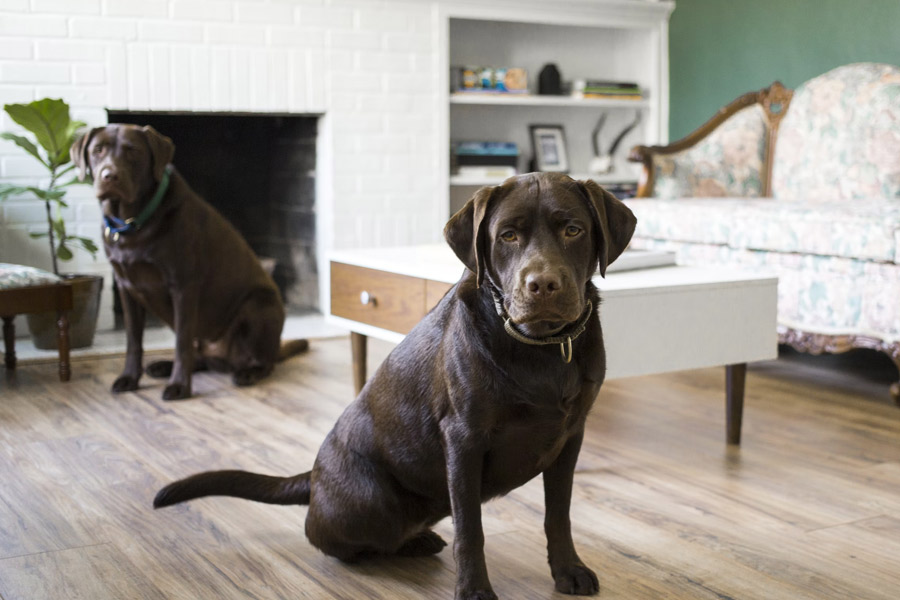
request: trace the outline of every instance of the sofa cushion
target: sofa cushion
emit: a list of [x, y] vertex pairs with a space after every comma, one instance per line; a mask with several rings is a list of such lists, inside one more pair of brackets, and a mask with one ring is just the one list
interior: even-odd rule
[[762, 178], [767, 135], [765, 115], [761, 107], [756, 104], [738, 111], [705, 138], [690, 148], [673, 154], [655, 154], [653, 160], [655, 196], [662, 198], [742, 196], [747, 197], [757, 197], [763, 194]]
[[772, 182], [772, 195], [777, 198], [813, 202], [872, 197], [886, 197], [900, 199], [900, 67], [882, 64], [860, 63], [840, 67], [806, 82], [796, 89], [778, 133], [774, 155]]
[[835, 201], [810, 205], [803, 202], [788, 202], [762, 198], [756, 199], [723, 198], [719, 199], [683, 199], [677, 200], [637, 199], [626, 202], [638, 218], [635, 235], [639, 237], [684, 242], [726, 245], [733, 248], [851, 258], [884, 262], [900, 262], [900, 202], [880, 198], [862, 199], [853, 202]]

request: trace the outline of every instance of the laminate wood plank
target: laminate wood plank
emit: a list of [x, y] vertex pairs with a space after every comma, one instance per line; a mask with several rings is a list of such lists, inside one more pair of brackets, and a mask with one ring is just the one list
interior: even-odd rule
[[[320, 442], [352, 398], [348, 338], [313, 341], [309, 353], [279, 364], [271, 378], [252, 388], [234, 388], [226, 374], [198, 373], [193, 383], [199, 397], [170, 404], [159, 399], [165, 382], [145, 378], [139, 391], [115, 396], [107, 390], [123, 365], [121, 358], [80, 361], [69, 384], [58, 383], [55, 364], [18, 366], [15, 377], [0, 381], [0, 598], [193, 598], [452, 599], [456, 568], [449, 548], [429, 559], [380, 559], [348, 565], [321, 554], [304, 538], [305, 507], [272, 506], [225, 498], [209, 498], [155, 512], [149, 507], [156, 490], [168, 481], [200, 470], [239, 468], [284, 475], [309, 470]], [[845, 380], [831, 368], [816, 368], [815, 363], [778, 360], [748, 368], [742, 448], [729, 448], [723, 443], [722, 369], [711, 369], [611, 381], [605, 385], [593, 411], [575, 477], [572, 507], [573, 534], [581, 556], [600, 575], [602, 599], [893, 599], [900, 584], [895, 562], [900, 550], [900, 412], [884, 398], [882, 378]], [[485, 504], [483, 512], [488, 569], [499, 597], [529, 600], [566, 597], [553, 591], [546, 555], [542, 482], [539, 477], [509, 495]], [[375, 368], [392, 346], [372, 339], [368, 355]], [[444, 519], [434, 529], [452, 544], [452, 520]]]
[[150, 600], [165, 600], [165, 596], [154, 583], [111, 543], [100, 544], [57, 551], [33, 554], [0, 560], [0, 598], [7, 600], [53, 600], [62, 599], [120, 600], [124, 598], [140, 598]]

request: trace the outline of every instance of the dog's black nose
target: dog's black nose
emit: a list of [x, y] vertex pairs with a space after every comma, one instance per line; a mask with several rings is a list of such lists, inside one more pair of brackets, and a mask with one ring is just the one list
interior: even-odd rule
[[561, 282], [559, 277], [551, 273], [543, 272], [539, 273], [534, 273], [527, 275], [525, 281], [527, 290], [532, 294], [540, 296], [548, 296], [561, 289]]
[[101, 180], [105, 182], [116, 181], [117, 179], [117, 175], [115, 171], [108, 167], [104, 167], [100, 172], [100, 176]]

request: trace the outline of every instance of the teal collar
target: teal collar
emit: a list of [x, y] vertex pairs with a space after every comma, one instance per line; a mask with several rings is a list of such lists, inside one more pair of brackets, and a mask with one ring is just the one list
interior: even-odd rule
[[159, 185], [152, 199], [144, 208], [137, 217], [128, 219], [124, 221], [114, 216], [104, 216], [104, 221], [106, 226], [104, 230], [105, 237], [113, 241], [117, 241], [120, 234], [129, 234], [141, 228], [154, 214], [161, 204], [169, 186], [172, 167], [171, 165], [167, 165]]

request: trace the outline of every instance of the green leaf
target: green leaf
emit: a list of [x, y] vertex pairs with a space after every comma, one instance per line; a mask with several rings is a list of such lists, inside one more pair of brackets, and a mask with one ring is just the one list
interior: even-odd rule
[[63, 242], [57, 247], [57, 257], [63, 260], [70, 260], [73, 258], [73, 254]]
[[33, 239], [37, 239], [41, 238], [48, 237], [49, 234], [46, 232], [32, 232], [28, 235]]
[[63, 188], [78, 184], [84, 183], [88, 183], [88, 181], [80, 181], [77, 176], [66, 182], [61, 184], [57, 184], [56, 188]]
[[[70, 149], [78, 135], [79, 130], [86, 127], [88, 125], [81, 121], [71, 121], [65, 131], [65, 138], [63, 150], [59, 158], [58, 164], [62, 165], [68, 163], [70, 160]], [[74, 169], [74, 164], [70, 167]]]
[[66, 203], [61, 200], [66, 195], [66, 190], [58, 189], [47, 190], [32, 186], [17, 186], [9, 184], [0, 184], [0, 199], [4, 199], [9, 196], [18, 195], [22, 195], [30, 193], [45, 201], [54, 201], [66, 207]]
[[74, 239], [78, 241], [81, 245], [83, 249], [91, 254], [95, 259], [97, 253], [99, 249], [92, 239], [84, 237], [75, 237], [69, 239]]
[[5, 199], [9, 196], [26, 194], [30, 192], [29, 187], [10, 185], [12, 184], [0, 184], [0, 199]]
[[[34, 134], [38, 142], [48, 153], [48, 161], [51, 166], [63, 164], [68, 161], [68, 157], [71, 121], [67, 104], [62, 99], [49, 99], [45, 98], [26, 104], [8, 104], [4, 107], [6, 111], [15, 122]], [[64, 155], [67, 160], [61, 160]]]
[[64, 221], [60, 218], [52, 220], [52, 225], [53, 229], [57, 236], [61, 241], [64, 241], [66, 237], [65, 225]]
[[43, 165], [49, 167], [47, 163], [41, 155], [37, 147], [32, 141], [27, 138], [8, 132], [0, 132], [0, 138], [8, 140], [13, 142], [40, 161]]
[[54, 201], [62, 203], [61, 200], [66, 194], [66, 190], [46, 190], [35, 187], [28, 187], [27, 190], [31, 192], [39, 198], [45, 201]]

